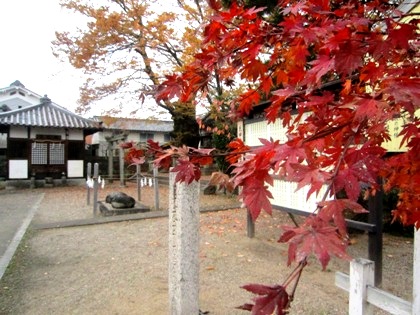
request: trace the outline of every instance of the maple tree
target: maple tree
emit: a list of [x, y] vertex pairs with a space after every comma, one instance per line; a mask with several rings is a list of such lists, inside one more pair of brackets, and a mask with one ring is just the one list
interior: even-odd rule
[[[236, 81], [248, 83], [248, 88], [231, 100], [229, 117], [234, 120], [241, 119], [263, 104], [267, 122], [272, 123], [279, 119], [287, 130], [287, 141], [283, 143], [275, 139], [262, 139], [259, 148], [249, 148], [239, 138], [230, 143], [226, 157], [234, 166], [231, 182], [234, 187], [242, 187], [240, 197], [255, 221], [263, 210], [271, 214], [269, 185], [273, 185], [273, 174], [298, 183], [298, 187], [310, 186], [309, 194], [318, 194], [323, 186], [327, 187], [326, 193], [319, 197], [319, 204], [300, 226], [284, 227], [279, 242], [289, 243], [288, 257], [289, 264], [296, 262], [298, 267], [281, 286], [248, 285], [243, 288], [258, 295], [253, 304], [246, 304], [241, 307], [255, 314], [285, 314], [293, 298], [294, 289], [287, 291], [299, 278], [309, 256], [313, 254], [325, 269], [331, 257], [349, 258], [346, 252], [348, 239], [344, 218], [344, 211], [365, 212], [357, 201], [362, 192], [366, 196], [373, 195], [380, 189], [387, 191], [397, 188], [399, 200], [392, 216], [406, 225], [420, 226], [420, 120], [418, 114], [420, 97], [418, 20], [401, 21], [407, 15], [395, 8], [399, 3], [376, 0], [366, 1], [333, 1], [321, 0], [279, 1], [269, 11], [258, 5], [261, 1], [224, 1], [227, 7], [217, 0], [211, 0], [210, 4], [214, 13], [205, 28], [201, 50], [182, 72], [170, 75], [161, 85], [157, 100], [163, 100], [168, 96], [187, 102], [206, 95], [210, 84], [210, 73], [217, 70], [223, 83], [228, 86]], [[189, 182], [199, 178], [200, 152], [185, 148], [172, 148], [155, 160], [156, 165], [173, 156], [180, 156], [180, 163], [176, 166], [177, 180]], [[386, 122], [403, 115], [405, 120], [401, 133], [406, 152], [389, 156], [382, 145], [391, 138]], [[213, 152], [204, 152], [203, 158], [207, 159]], [[226, 177], [218, 175], [218, 179], [226, 183]], [[383, 185], [378, 184], [378, 177], [382, 177]], [[362, 185], [369, 188], [362, 191]]]
[[68, 61], [73, 67], [83, 70], [86, 81], [80, 89], [79, 106], [77, 110], [80, 114], [89, 111], [96, 101], [112, 96], [115, 104], [109, 114], [118, 114], [125, 105], [122, 100], [126, 103], [137, 104], [131, 113], [137, 113], [141, 107], [141, 102], [147, 99], [154, 101], [150, 96], [156, 93], [165, 97], [156, 98], [156, 105], [152, 109], [156, 114], [169, 112], [174, 122], [174, 131], [172, 135], [176, 144], [185, 144], [197, 147], [200, 127], [196, 120], [196, 110], [198, 106], [219, 108], [215, 104], [223, 98], [225, 93], [218, 81], [217, 70], [210, 74], [215, 83], [201, 102], [190, 101], [180, 102], [171, 100], [172, 91], [168, 86], [164, 91], [155, 90], [171, 71], [182, 70], [198, 51], [201, 40], [201, 26], [210, 13], [210, 9], [205, 2], [188, 0], [176, 1], [166, 1], [163, 6], [161, 1], [123, 0], [60, 0], [61, 7], [82, 15], [81, 24], [75, 32], [56, 32], [56, 39], [53, 43], [54, 55]]

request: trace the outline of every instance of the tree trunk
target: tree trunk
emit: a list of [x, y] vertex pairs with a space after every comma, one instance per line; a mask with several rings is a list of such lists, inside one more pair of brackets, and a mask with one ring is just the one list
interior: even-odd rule
[[195, 106], [191, 104], [176, 104], [172, 113], [172, 117], [174, 124], [174, 129], [170, 136], [173, 138], [172, 144], [176, 146], [180, 146], [184, 145], [197, 148], [199, 144], [200, 137], [199, 136], [199, 127], [196, 118]]

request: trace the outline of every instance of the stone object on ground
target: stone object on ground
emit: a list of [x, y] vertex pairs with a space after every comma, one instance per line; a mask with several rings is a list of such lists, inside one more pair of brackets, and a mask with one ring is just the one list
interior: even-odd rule
[[135, 204], [136, 203], [134, 198], [122, 192], [115, 192], [108, 194], [106, 197], [106, 203], [110, 203], [111, 204], [113, 208], [120, 209], [129, 208], [133, 208]]
[[216, 188], [218, 188], [214, 185], [209, 185], [205, 187], [203, 192], [205, 196], [206, 195], [214, 195], [216, 192]]
[[118, 215], [131, 214], [149, 212], [150, 208], [147, 206], [140, 203], [136, 202], [135, 206], [131, 208], [113, 208], [112, 204], [100, 201], [98, 201], [100, 213], [104, 216], [111, 216]]

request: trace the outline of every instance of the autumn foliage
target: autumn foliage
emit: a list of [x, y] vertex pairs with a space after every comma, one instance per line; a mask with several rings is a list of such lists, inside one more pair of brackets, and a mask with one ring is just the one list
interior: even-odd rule
[[[318, 206], [301, 226], [284, 228], [279, 241], [289, 243], [289, 264], [296, 262], [302, 267], [312, 253], [326, 268], [331, 256], [347, 258], [346, 249], [348, 242], [343, 211], [365, 212], [357, 202], [362, 193], [366, 197], [381, 189], [387, 190], [398, 189], [399, 201], [393, 215], [405, 225], [420, 225], [420, 123], [418, 114], [420, 99], [418, 20], [403, 21], [403, 14], [386, 1], [343, 1], [303, 0], [298, 1], [279, 1], [274, 11], [268, 13], [261, 7], [250, 7], [233, 1], [226, 10], [216, 1], [209, 1], [215, 13], [206, 26], [201, 51], [182, 73], [168, 75], [156, 95], [156, 99], [177, 98], [185, 102], [205, 96], [211, 83], [211, 75], [215, 70], [226, 85], [242, 82], [248, 82], [248, 88], [230, 102], [230, 119], [243, 119], [262, 103], [266, 104], [265, 113], [267, 124], [280, 119], [287, 130], [288, 141], [283, 143], [275, 139], [262, 139], [259, 148], [248, 148], [238, 139], [232, 142], [227, 157], [234, 165], [232, 181], [235, 187], [242, 187], [240, 197], [255, 221], [262, 210], [271, 213], [269, 185], [273, 185], [273, 174], [297, 183], [299, 187], [310, 185], [310, 194], [318, 194], [323, 185], [327, 185], [327, 193], [319, 197]], [[252, 286], [245, 288], [263, 297], [244, 307], [256, 314], [270, 314], [276, 309], [277, 314], [283, 314], [291, 301], [285, 291], [288, 285], [274, 287]], [[403, 115], [406, 121], [401, 133], [406, 152], [391, 157], [382, 146], [391, 137], [386, 123]], [[199, 177], [193, 166], [200, 162], [196, 155], [192, 158], [185, 154], [176, 168], [179, 180], [190, 181]], [[179, 153], [181, 149], [172, 149], [166, 154]], [[384, 184], [378, 185], [379, 176]], [[336, 199], [338, 193], [345, 198]], [[265, 302], [269, 307], [262, 307]]]

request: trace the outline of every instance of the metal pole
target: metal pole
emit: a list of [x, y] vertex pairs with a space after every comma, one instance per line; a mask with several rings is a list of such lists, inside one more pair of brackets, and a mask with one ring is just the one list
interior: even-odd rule
[[[87, 172], [86, 177], [87, 175], [87, 182], [90, 179], [91, 175], [92, 166], [90, 162], [88, 163], [87, 164]], [[90, 205], [90, 189], [88, 185], [87, 184], [86, 182], [87, 194], [87, 205]]]
[[157, 179], [158, 173], [158, 168], [156, 167], [154, 167], [153, 170], [154, 193], [155, 197], [155, 210], [158, 211], [159, 209], [159, 190], [158, 177]]
[[95, 163], [94, 165], [93, 184], [94, 195], [93, 200], [94, 203], [93, 208], [93, 213], [95, 217], [97, 215], [98, 201], [98, 181], [99, 171], [99, 167], [98, 163]]

